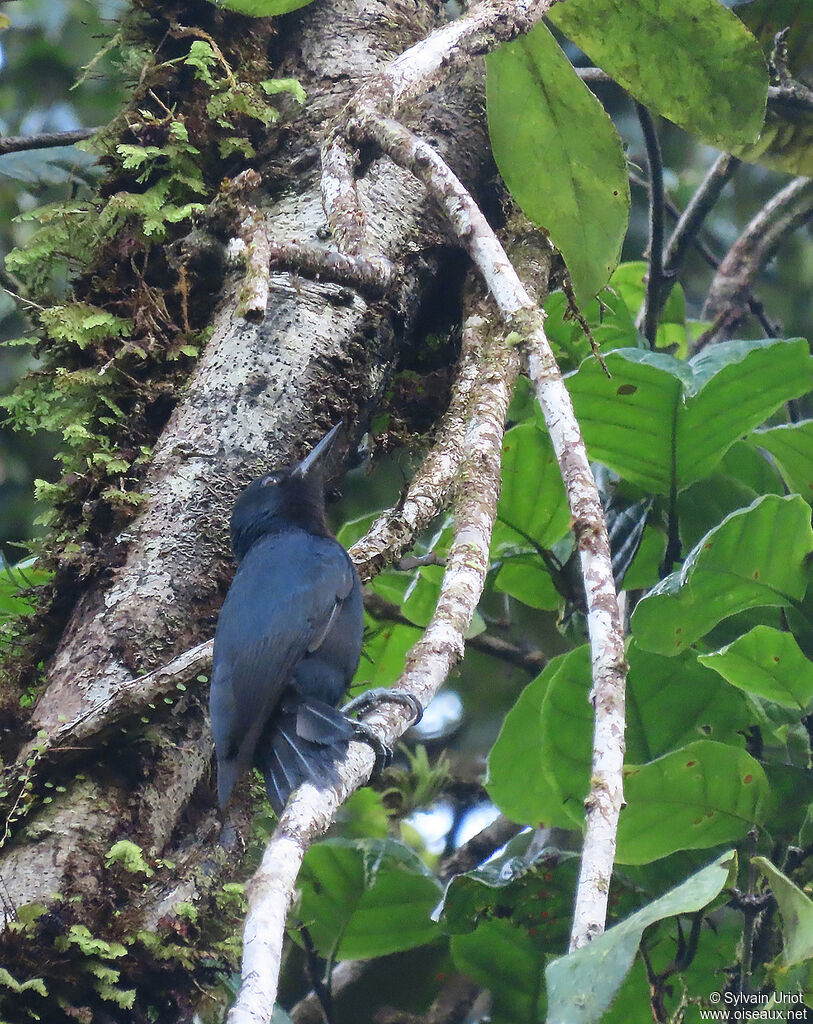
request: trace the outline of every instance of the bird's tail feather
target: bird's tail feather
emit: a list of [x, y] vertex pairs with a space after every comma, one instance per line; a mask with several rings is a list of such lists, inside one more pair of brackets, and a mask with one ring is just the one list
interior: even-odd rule
[[275, 812], [279, 815], [292, 791], [306, 781], [324, 785], [333, 781], [335, 760], [343, 754], [353, 734], [352, 726], [338, 710], [318, 700], [303, 700], [283, 707], [271, 726], [261, 738], [256, 748], [255, 763], [264, 776], [269, 800]]

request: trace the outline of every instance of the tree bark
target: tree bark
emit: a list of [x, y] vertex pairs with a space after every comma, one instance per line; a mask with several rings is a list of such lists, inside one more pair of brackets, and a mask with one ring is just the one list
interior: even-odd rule
[[[343, 455], [363, 430], [384, 392], [433, 278], [443, 274], [453, 250], [421, 185], [387, 160], [378, 160], [359, 183], [359, 192], [381, 251], [399, 271], [398, 287], [380, 300], [365, 298], [360, 289], [308, 279], [291, 272], [270, 274], [266, 313], [259, 323], [238, 316], [239, 275], [231, 274], [214, 317], [213, 333], [156, 447], [144, 488], [147, 498], [141, 514], [116, 540], [127, 549], [112, 577], [81, 594], [47, 671], [47, 684], [30, 720], [32, 728], [51, 733], [82, 716], [124, 684], [212, 635], [217, 612], [232, 572], [226, 533], [230, 508], [241, 487], [266, 466], [288, 462], [337, 419], [346, 422]], [[17, 909], [32, 902], [51, 905], [58, 894], [79, 898], [63, 906], [58, 932], [76, 921], [108, 939], [154, 926], [179, 900], [194, 901], [235, 873], [251, 818], [245, 800], [231, 821], [238, 835], [217, 845], [219, 826], [209, 783], [210, 740], [203, 696], [187, 693], [170, 708], [144, 710], [144, 718], [101, 748], [85, 751], [81, 780], [54, 775], [67, 789], [46, 806], [35, 804], [0, 853], [0, 870], [8, 899]], [[329, 124], [365, 75], [430, 31], [441, 19], [434, 6], [386, 0], [369, 10], [349, 0], [329, 0], [279, 21], [272, 75], [298, 78], [309, 98], [301, 117], [278, 130], [259, 169], [265, 180], [260, 216], [273, 242], [322, 245], [325, 222], [319, 190], [318, 148]], [[491, 167], [475, 72], [448, 82], [414, 113], [471, 191], [480, 196]], [[122, 873], [105, 869], [105, 853], [121, 838], [137, 843], [149, 858], [171, 858], [179, 867], [164, 867], [120, 918], [111, 920], [109, 910]], [[43, 941], [40, 962], [29, 947], [24, 957], [27, 971], [47, 975], [52, 948]]]

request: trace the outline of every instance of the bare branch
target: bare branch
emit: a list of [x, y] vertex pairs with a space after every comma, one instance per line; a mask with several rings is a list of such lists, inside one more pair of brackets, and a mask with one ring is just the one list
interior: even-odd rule
[[102, 129], [98, 127], [57, 132], [43, 133], [27, 136], [14, 136], [0, 137], [0, 155], [17, 152], [57, 147], [66, 147], [87, 139], [91, 137]]
[[[488, 570], [491, 533], [496, 514], [504, 422], [518, 366], [517, 350], [485, 335], [480, 318], [470, 318], [464, 329], [468, 345], [478, 348], [482, 382], [464, 438], [465, 455], [456, 484], [454, 507], [454, 533], [436, 610], [422, 638], [410, 649], [399, 687], [413, 693], [424, 706], [433, 698], [464, 651], [464, 639], [480, 597]], [[228, 1018], [229, 1024], [252, 1024], [270, 1019], [275, 1001], [286, 917], [303, 857], [311, 843], [326, 830], [340, 804], [370, 776], [375, 755], [367, 744], [351, 743], [347, 756], [337, 766], [338, 783], [331, 789], [318, 789], [307, 783], [289, 801], [248, 890], [249, 907], [244, 930], [243, 984]], [[388, 746], [401, 736], [411, 722], [410, 712], [398, 705], [374, 711], [366, 720]]]
[[730, 154], [721, 153], [707, 173], [680, 216], [665, 249], [663, 270], [664, 280], [660, 300], [661, 310], [669, 294], [676, 274], [682, 265], [689, 247], [693, 244], [706, 218], [719, 199], [723, 190], [741, 164], [740, 160]]
[[663, 259], [664, 227], [664, 193], [662, 156], [655, 122], [650, 112], [643, 104], [636, 102], [636, 111], [640, 122], [646, 151], [649, 176], [649, 214], [648, 267], [644, 300], [636, 324], [643, 332], [651, 348], [655, 347], [659, 316], [662, 305], [661, 291], [664, 282]]
[[474, 870], [522, 830], [522, 826], [514, 823], [501, 815], [455, 851], [441, 863], [439, 873], [442, 880], [446, 881], [459, 874]]
[[[776, 330], [765, 315], [763, 304], [753, 293], [749, 291], [748, 302], [749, 312], [757, 319], [767, 336], [772, 337], [776, 335]], [[721, 261], [699, 235], [695, 235], [691, 240], [691, 244], [710, 267], [715, 270], [719, 268]], [[664, 203], [666, 211], [673, 220], [679, 221], [682, 215], [680, 208], [666, 194]], [[631, 183], [648, 190], [649, 182], [630, 171], [629, 176]]]
[[712, 327], [699, 338], [695, 350], [699, 350], [708, 343], [729, 338], [747, 311], [751, 288], [760, 270], [773, 256], [789, 235], [813, 216], [813, 178], [798, 177], [792, 181], [766, 204], [751, 221], [723, 259], [713, 280], [702, 313], [702, 318], [712, 322]]
[[[468, 647], [501, 659], [534, 674], [539, 673], [548, 661], [542, 650], [522, 647], [500, 637], [484, 632], [467, 640]], [[408, 625], [415, 625], [401, 614], [399, 606], [372, 592], [364, 596], [364, 606], [374, 617]]]
[[[353, 984], [363, 975], [368, 962], [355, 960], [357, 961], [343, 961], [337, 964], [331, 973], [330, 984], [330, 997], [336, 997]], [[323, 1024], [323, 1018], [320, 1000], [315, 991], [311, 991], [294, 1005], [288, 1013], [294, 1024]]]
[[544, 331], [544, 315], [528, 294], [491, 227], [464, 186], [435, 151], [399, 123], [371, 112], [354, 128], [360, 135], [375, 141], [396, 163], [412, 171], [440, 204], [460, 240], [481, 273], [507, 324], [517, 333], [554, 448], [566, 490], [585, 584], [593, 673], [592, 699], [596, 715], [590, 792], [586, 801], [586, 835], [570, 947], [581, 946], [603, 931], [613, 865], [618, 819], [623, 802], [624, 704], [626, 665], [623, 629], [614, 584], [609, 543], [601, 502], [569, 395]]
[[[769, 86], [767, 96], [768, 107], [782, 114], [784, 108], [789, 107], [813, 112], [813, 90], [802, 83], [793, 79], [783, 80], [778, 86]], [[588, 85], [601, 84], [611, 84], [623, 88], [603, 69], [593, 66], [574, 68], [578, 76]]]

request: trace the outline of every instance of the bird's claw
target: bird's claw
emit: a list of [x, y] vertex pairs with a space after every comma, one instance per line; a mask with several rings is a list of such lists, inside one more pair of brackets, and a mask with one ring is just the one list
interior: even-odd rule
[[408, 691], [395, 688], [380, 687], [369, 690], [347, 703], [342, 709], [345, 714], [362, 714], [379, 704], [387, 701], [399, 704], [408, 708], [414, 717], [409, 726], [417, 725], [423, 717], [423, 708], [417, 697]]
[[358, 740], [368, 743], [375, 755], [375, 763], [373, 769], [373, 776], [378, 776], [391, 762], [393, 754], [392, 749], [384, 743], [372, 727], [363, 722], [351, 721], [351, 725], [355, 736]]

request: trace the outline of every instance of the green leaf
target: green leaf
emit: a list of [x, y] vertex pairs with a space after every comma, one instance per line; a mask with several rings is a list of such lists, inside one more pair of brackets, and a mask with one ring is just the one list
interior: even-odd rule
[[787, 966], [803, 963], [813, 958], [813, 901], [766, 858], [758, 856], [751, 859], [751, 863], [767, 878], [777, 902], [782, 920], [784, 944], [783, 959]]
[[734, 512], [700, 541], [688, 556], [681, 570], [668, 576], [639, 602], [631, 618], [631, 629], [637, 643], [644, 649], [673, 656], [706, 634], [720, 621], [738, 612], [755, 607], [785, 606], [802, 600], [807, 584], [806, 561], [813, 546], [809, 507], [797, 496], [765, 495], [745, 509]]
[[756, 140], [764, 119], [768, 82], [766, 67], [758, 42], [734, 15], [715, 0], [628, 0], [621, 6], [614, 0], [570, 0], [551, 9], [549, 18], [595, 62], [638, 99], [687, 130], [722, 148]]
[[331, 838], [315, 845], [306, 854], [299, 882], [302, 894], [298, 917], [309, 929], [316, 947], [324, 957], [335, 956], [339, 959], [362, 959], [381, 956], [419, 946], [438, 937], [438, 929], [429, 916], [439, 900], [440, 884], [416, 854], [403, 844], [387, 839], [344, 840]]
[[792, 634], [760, 624], [743, 636], [715, 653], [698, 656], [698, 660], [713, 669], [734, 686], [784, 706], [805, 711], [813, 700], [813, 663], [804, 656]]
[[669, 494], [673, 483], [679, 491], [712, 472], [726, 451], [741, 435], [757, 427], [783, 403], [808, 391], [813, 383], [813, 364], [806, 341], [733, 341], [710, 347], [685, 363], [665, 354], [625, 348], [605, 356], [613, 379], [608, 379], [595, 359], [588, 359], [566, 380], [591, 457], [606, 464], [628, 480], [653, 493]]
[[529, 829], [513, 838], [501, 853], [487, 861], [482, 867], [456, 876], [449, 882], [440, 909], [440, 921], [451, 934], [470, 934], [485, 918], [499, 915], [531, 930], [548, 950], [558, 950], [567, 943], [571, 925], [573, 892], [578, 879], [579, 857], [574, 854], [533, 843], [534, 832]]
[[542, 1024], [545, 1008], [542, 975], [545, 957], [540, 945], [526, 930], [505, 919], [496, 918], [484, 921], [471, 935], [456, 935], [451, 938], [451, 950], [456, 969], [474, 979], [491, 992], [494, 1003], [489, 1018], [496, 1024]]
[[561, 599], [551, 576], [538, 556], [534, 555], [519, 555], [505, 560], [499, 570], [494, 582], [494, 589], [510, 596], [531, 607], [539, 609], [555, 610], [559, 606]]
[[486, 788], [490, 797], [505, 815], [515, 821], [532, 824], [570, 828], [574, 827], [574, 819], [562, 806], [560, 793], [543, 770], [542, 758], [540, 713], [549, 687], [566, 660], [566, 655], [551, 660], [540, 675], [525, 688], [514, 706], [506, 717], [499, 735], [489, 755]]
[[[489, 758], [488, 792], [495, 804], [512, 820], [567, 828], [580, 827], [583, 821], [583, 802], [589, 788], [594, 714], [588, 698], [591, 683], [589, 646], [585, 645], [554, 661], [524, 691], [507, 717]], [[629, 669], [627, 689], [627, 761], [641, 765], [699, 739], [710, 739], [742, 747], [745, 742], [739, 733], [753, 723], [755, 715], [745, 698], [724, 683], [717, 674], [699, 664], [691, 651], [672, 659], [644, 651], [631, 643], [628, 652]]]
[[612, 1001], [634, 961], [644, 930], [651, 925], [666, 918], [698, 912], [713, 901], [727, 884], [733, 884], [736, 879], [736, 853], [728, 852], [677, 887], [596, 938], [589, 944], [550, 963], [546, 970], [549, 1007], [548, 1020], [557, 1024], [591, 1024], [600, 1020]]
[[502, 46], [487, 57], [487, 102], [490, 139], [497, 165], [513, 197], [532, 222], [546, 229], [565, 259], [579, 303], [588, 302], [607, 281], [617, 263], [629, 218], [629, 193], [625, 156], [618, 134], [600, 103], [580, 80], [548, 29], [541, 22], [528, 34]]
[[772, 455], [790, 490], [799, 493], [809, 502], [813, 503], [813, 420], [806, 420], [798, 423], [783, 425], [757, 431], [747, 440], [749, 444], [763, 448]]
[[379, 624], [370, 618], [369, 622], [377, 630], [373, 636], [365, 639], [361, 661], [352, 684], [353, 690], [390, 685], [402, 674], [407, 651], [424, 635], [421, 629], [398, 623]]
[[217, 0], [217, 6], [237, 13], [254, 17], [272, 17], [291, 12], [307, 5], [313, 0]]
[[549, 436], [529, 421], [519, 425], [506, 432], [503, 445], [502, 468], [502, 487], [498, 508], [498, 519], [514, 533], [513, 544], [521, 544], [523, 538], [537, 548], [549, 549], [568, 532], [570, 516], [562, 482]]
[[724, 684], [718, 676], [699, 663], [693, 652], [687, 651], [673, 658], [650, 653], [631, 643], [628, 648], [629, 676], [627, 707], [626, 759], [633, 764], [642, 764], [693, 741], [707, 739], [739, 746], [745, 745], [741, 732], [754, 722], [754, 713], [747, 700], [739, 693]]
[[701, 740], [663, 756], [645, 765], [625, 767], [624, 789], [627, 805], [622, 813], [619, 825], [617, 861], [624, 864], [648, 863], [677, 851], [715, 846], [743, 836], [753, 824], [761, 822], [766, 812], [770, 792], [763, 767], [745, 751], [723, 743]]

